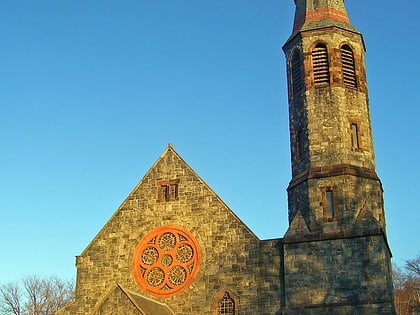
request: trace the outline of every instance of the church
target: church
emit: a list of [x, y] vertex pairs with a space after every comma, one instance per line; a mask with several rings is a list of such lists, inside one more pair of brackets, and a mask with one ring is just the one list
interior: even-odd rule
[[287, 64], [289, 120], [292, 177], [287, 189], [289, 226], [284, 236], [276, 239], [260, 240], [179, 155], [170, 144], [83, 252], [76, 257], [77, 274], [75, 299], [55, 314], [60, 315], [186, 315], [239, 315], [300, 314], [304, 315], [347, 314], [394, 314], [391, 255], [387, 240], [382, 185], [376, 173], [364, 59], [365, 47], [362, 35], [350, 22], [343, 0], [295, 0], [296, 8], [292, 33], [283, 46]]

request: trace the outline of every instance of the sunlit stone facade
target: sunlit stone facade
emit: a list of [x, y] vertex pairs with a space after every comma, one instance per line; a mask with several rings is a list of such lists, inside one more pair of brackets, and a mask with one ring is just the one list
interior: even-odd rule
[[75, 300], [56, 314], [141, 314], [145, 315], [188, 314], [204, 315], [269, 314], [394, 314], [390, 259], [391, 254], [387, 241], [381, 181], [376, 175], [364, 61], [365, 48], [362, 36], [350, 23], [343, 0], [296, 0], [296, 13], [292, 34], [284, 46], [288, 71], [290, 132], [292, 163], [292, 177], [288, 189], [289, 227], [283, 238], [261, 241], [228, 207], [179, 155], [170, 144], [164, 152], [83, 252], [76, 258], [77, 280]]

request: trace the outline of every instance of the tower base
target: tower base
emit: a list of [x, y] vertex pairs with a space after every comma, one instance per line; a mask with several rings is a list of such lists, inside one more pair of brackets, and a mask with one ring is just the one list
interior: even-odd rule
[[385, 235], [379, 231], [371, 231], [371, 233], [338, 236], [334, 235], [324, 235], [320, 236], [308, 235], [304, 237], [284, 237], [284, 301], [283, 314], [323, 315], [328, 314], [376, 314], [396, 314], [393, 302], [393, 288], [391, 276], [390, 253]]

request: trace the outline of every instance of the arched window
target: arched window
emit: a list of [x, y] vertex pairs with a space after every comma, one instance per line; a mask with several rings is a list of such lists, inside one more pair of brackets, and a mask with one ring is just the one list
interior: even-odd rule
[[329, 84], [330, 82], [329, 64], [327, 47], [323, 44], [319, 44], [312, 50], [312, 58], [314, 77], [314, 82], [315, 86], [324, 86]]
[[344, 85], [350, 87], [356, 88], [357, 86], [355, 67], [354, 55], [352, 49], [347, 45], [343, 45], [340, 50], [341, 52], [342, 69], [343, 73], [343, 77]]
[[225, 292], [223, 296], [221, 298], [218, 303], [217, 314], [220, 315], [235, 315], [235, 303], [234, 299], [230, 296], [228, 292]]
[[303, 89], [304, 85], [303, 75], [302, 70], [302, 62], [301, 57], [298, 51], [295, 51], [292, 56], [291, 63], [291, 76], [292, 94], [295, 95], [299, 94]]

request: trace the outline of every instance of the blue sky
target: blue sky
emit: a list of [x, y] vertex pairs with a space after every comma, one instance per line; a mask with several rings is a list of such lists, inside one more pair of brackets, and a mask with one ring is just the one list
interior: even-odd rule
[[[286, 188], [291, 177], [289, 143], [285, 60], [281, 47], [291, 33], [294, 11], [293, 0], [158, 0], [154, 1], [62, 0], [2, 0], [0, 4], [0, 146], [0, 282], [17, 280], [28, 274], [56, 275], [65, 279], [75, 277], [74, 256], [80, 254], [166, 147], [168, 142], [261, 239], [282, 237], [287, 228], [287, 201]], [[419, 18], [420, 2], [410, 0], [392, 1], [347, 0], [347, 8], [352, 23], [363, 33], [367, 49], [366, 62], [377, 169], [383, 184], [388, 235], [395, 262], [399, 264], [420, 254], [419, 157]]]

